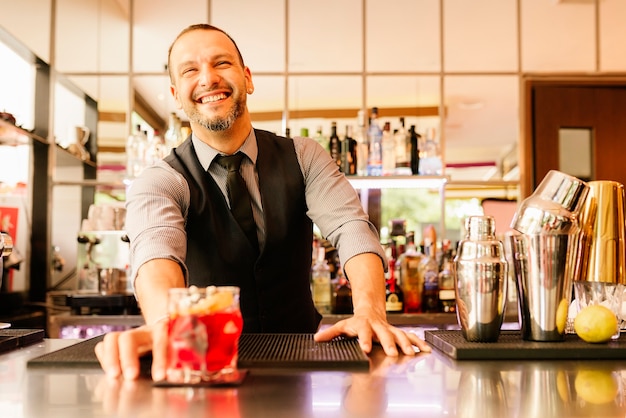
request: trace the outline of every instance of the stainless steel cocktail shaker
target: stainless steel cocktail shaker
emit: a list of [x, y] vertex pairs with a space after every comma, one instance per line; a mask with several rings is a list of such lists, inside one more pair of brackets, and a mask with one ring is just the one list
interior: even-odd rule
[[471, 216], [465, 220], [466, 236], [460, 243], [454, 262], [454, 271], [456, 291], [457, 317], [464, 336], [468, 341], [477, 342], [488, 342], [497, 341], [503, 320], [505, 310], [507, 290], [508, 264], [506, 259], [502, 242], [495, 238], [495, 219], [491, 216]]
[[560, 341], [564, 339], [572, 288], [572, 280], [575, 270], [580, 228], [578, 217], [589, 192], [589, 186], [583, 180], [552, 169], [545, 177], [534, 192], [521, 203], [511, 223], [511, 227], [519, 232], [509, 235], [514, 270], [516, 278], [520, 311], [522, 339], [534, 341]]

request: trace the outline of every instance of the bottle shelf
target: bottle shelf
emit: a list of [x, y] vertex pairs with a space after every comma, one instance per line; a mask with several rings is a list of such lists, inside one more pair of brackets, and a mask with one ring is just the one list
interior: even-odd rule
[[346, 176], [348, 180], [355, 189], [378, 189], [401, 188], [416, 189], [414, 188], [437, 189], [442, 189], [450, 180], [448, 176], [429, 176], [413, 175], [411, 176]]
[[41, 143], [48, 144], [47, 140], [32, 133], [24, 129], [11, 124], [10, 123], [0, 119], [0, 145], [7, 145], [12, 146], [29, 144], [31, 138]]

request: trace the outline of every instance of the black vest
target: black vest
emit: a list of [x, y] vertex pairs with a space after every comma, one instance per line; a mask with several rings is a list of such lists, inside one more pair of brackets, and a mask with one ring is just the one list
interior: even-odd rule
[[187, 245], [186, 265], [189, 272], [188, 283], [199, 286], [216, 285], [235, 285], [241, 287], [240, 304], [244, 322], [244, 333], [311, 333], [317, 330], [321, 317], [313, 305], [310, 287], [310, 273], [312, 249], [312, 222], [307, 216], [304, 181], [292, 141], [261, 130], [255, 130], [258, 147], [257, 167], [266, 233], [265, 244], [257, 258], [243, 231], [230, 212], [225, 198], [210, 174], [203, 169], [197, 157], [190, 136], [164, 160], [184, 176], [188, 184], [191, 196], [189, 213], [186, 221]]

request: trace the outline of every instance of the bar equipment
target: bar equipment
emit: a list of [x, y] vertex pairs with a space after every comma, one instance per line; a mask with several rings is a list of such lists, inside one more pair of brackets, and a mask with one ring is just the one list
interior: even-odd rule
[[[626, 317], [622, 307], [622, 301], [626, 279], [626, 241], [625, 193], [623, 184], [614, 181], [604, 180], [587, 182], [590, 190], [581, 213], [581, 232], [579, 241], [576, 268], [574, 272], [574, 291], [577, 309], [580, 310], [589, 305], [598, 304], [604, 305], [610, 309], [617, 315], [619, 324]], [[613, 338], [619, 337], [619, 328]]]
[[111, 230], [107, 231], [80, 231], [77, 238], [79, 244], [78, 251], [78, 291], [96, 292], [102, 295], [119, 294], [132, 291], [132, 285], [127, 282], [126, 273], [129, 263], [129, 247], [127, 235], [124, 231]]
[[584, 181], [556, 170], [550, 170], [532, 194], [521, 203], [512, 220], [511, 227], [523, 234], [557, 234], [573, 232], [577, 233], [579, 228], [578, 221], [578, 216], [588, 193], [589, 187]]
[[[1, 286], [4, 266], [4, 257], [8, 257], [11, 253], [13, 249], [13, 242], [12, 237], [8, 234], [0, 231], [0, 284]], [[10, 327], [10, 323], [0, 322], [0, 329], [2, 329]]]
[[497, 341], [504, 316], [506, 301], [508, 266], [505, 256], [502, 242], [495, 238], [495, 219], [491, 216], [470, 216], [465, 220], [466, 238], [460, 242], [458, 252], [453, 264], [456, 290], [457, 318], [462, 330], [463, 335], [468, 341], [477, 342], [484, 342]]
[[564, 337], [572, 291], [572, 284], [580, 229], [578, 217], [590, 187], [581, 180], [553, 169], [546, 175], [533, 194], [522, 202], [511, 223], [511, 227], [517, 231], [508, 234], [516, 279], [520, 309], [522, 336], [524, 340], [545, 341], [562, 341]]
[[517, 234], [513, 233], [509, 235], [513, 254], [513, 264], [515, 272], [520, 310], [522, 338], [526, 340], [541, 341], [560, 341], [564, 339], [565, 330], [572, 287], [572, 272], [571, 265], [572, 253], [571, 248], [577, 239], [577, 235], [567, 234]]

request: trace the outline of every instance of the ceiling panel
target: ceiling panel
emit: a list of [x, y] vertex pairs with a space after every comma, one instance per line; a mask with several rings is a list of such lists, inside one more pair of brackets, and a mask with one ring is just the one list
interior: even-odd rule
[[[50, 63], [50, 37], [52, 0], [0, 0], [0, 25], [18, 39], [36, 55], [46, 62]], [[37, 11], [33, 14], [31, 11]]]
[[523, 0], [520, 8], [521, 32], [521, 48], [522, 70], [532, 72], [568, 72], [593, 71], [595, 67], [595, 31], [594, 4], [590, 1], [565, 1]]
[[235, 40], [244, 58], [246, 65], [257, 72], [281, 72], [285, 70], [285, 44], [285, 0], [240, 0], [236, 1], [228, 0], [211, 0], [211, 22], [228, 32]]
[[56, 0], [57, 15], [56, 19], [55, 66], [61, 72], [68, 73], [129, 72], [130, 26], [127, 13], [120, 4], [127, 0], [122, 0], [102, 2], [95, 0]]
[[603, 0], [600, 4], [599, 12], [601, 25], [600, 26], [599, 42], [600, 52], [600, 70], [605, 71], [624, 71], [626, 68], [626, 55], [624, 52], [624, 40], [626, 40], [626, 2], [623, 0]]
[[289, 24], [288, 69], [295, 72], [308, 71], [325, 72], [348, 71], [361, 71], [362, 65], [362, 0], [319, 0], [315, 1], [291, 1], [289, 9]]
[[444, 5], [444, 14], [446, 23], [444, 27], [444, 71], [517, 71], [518, 66], [517, 51], [518, 32], [517, 25], [517, 0], [473, 0], [469, 2], [465, 0], [445, 0]]
[[418, 71], [439, 71], [441, 67], [440, 19], [439, 0], [388, 0], [384, 1], [366, 1], [366, 70], [374, 72], [405, 71], [413, 72]]
[[181, 30], [191, 24], [208, 22], [208, 8], [206, 0], [178, 0], [174, 1], [134, 0], [133, 29], [133, 71], [137, 73], [148, 72], [165, 73], [167, 64], [167, 53], [170, 45]]

